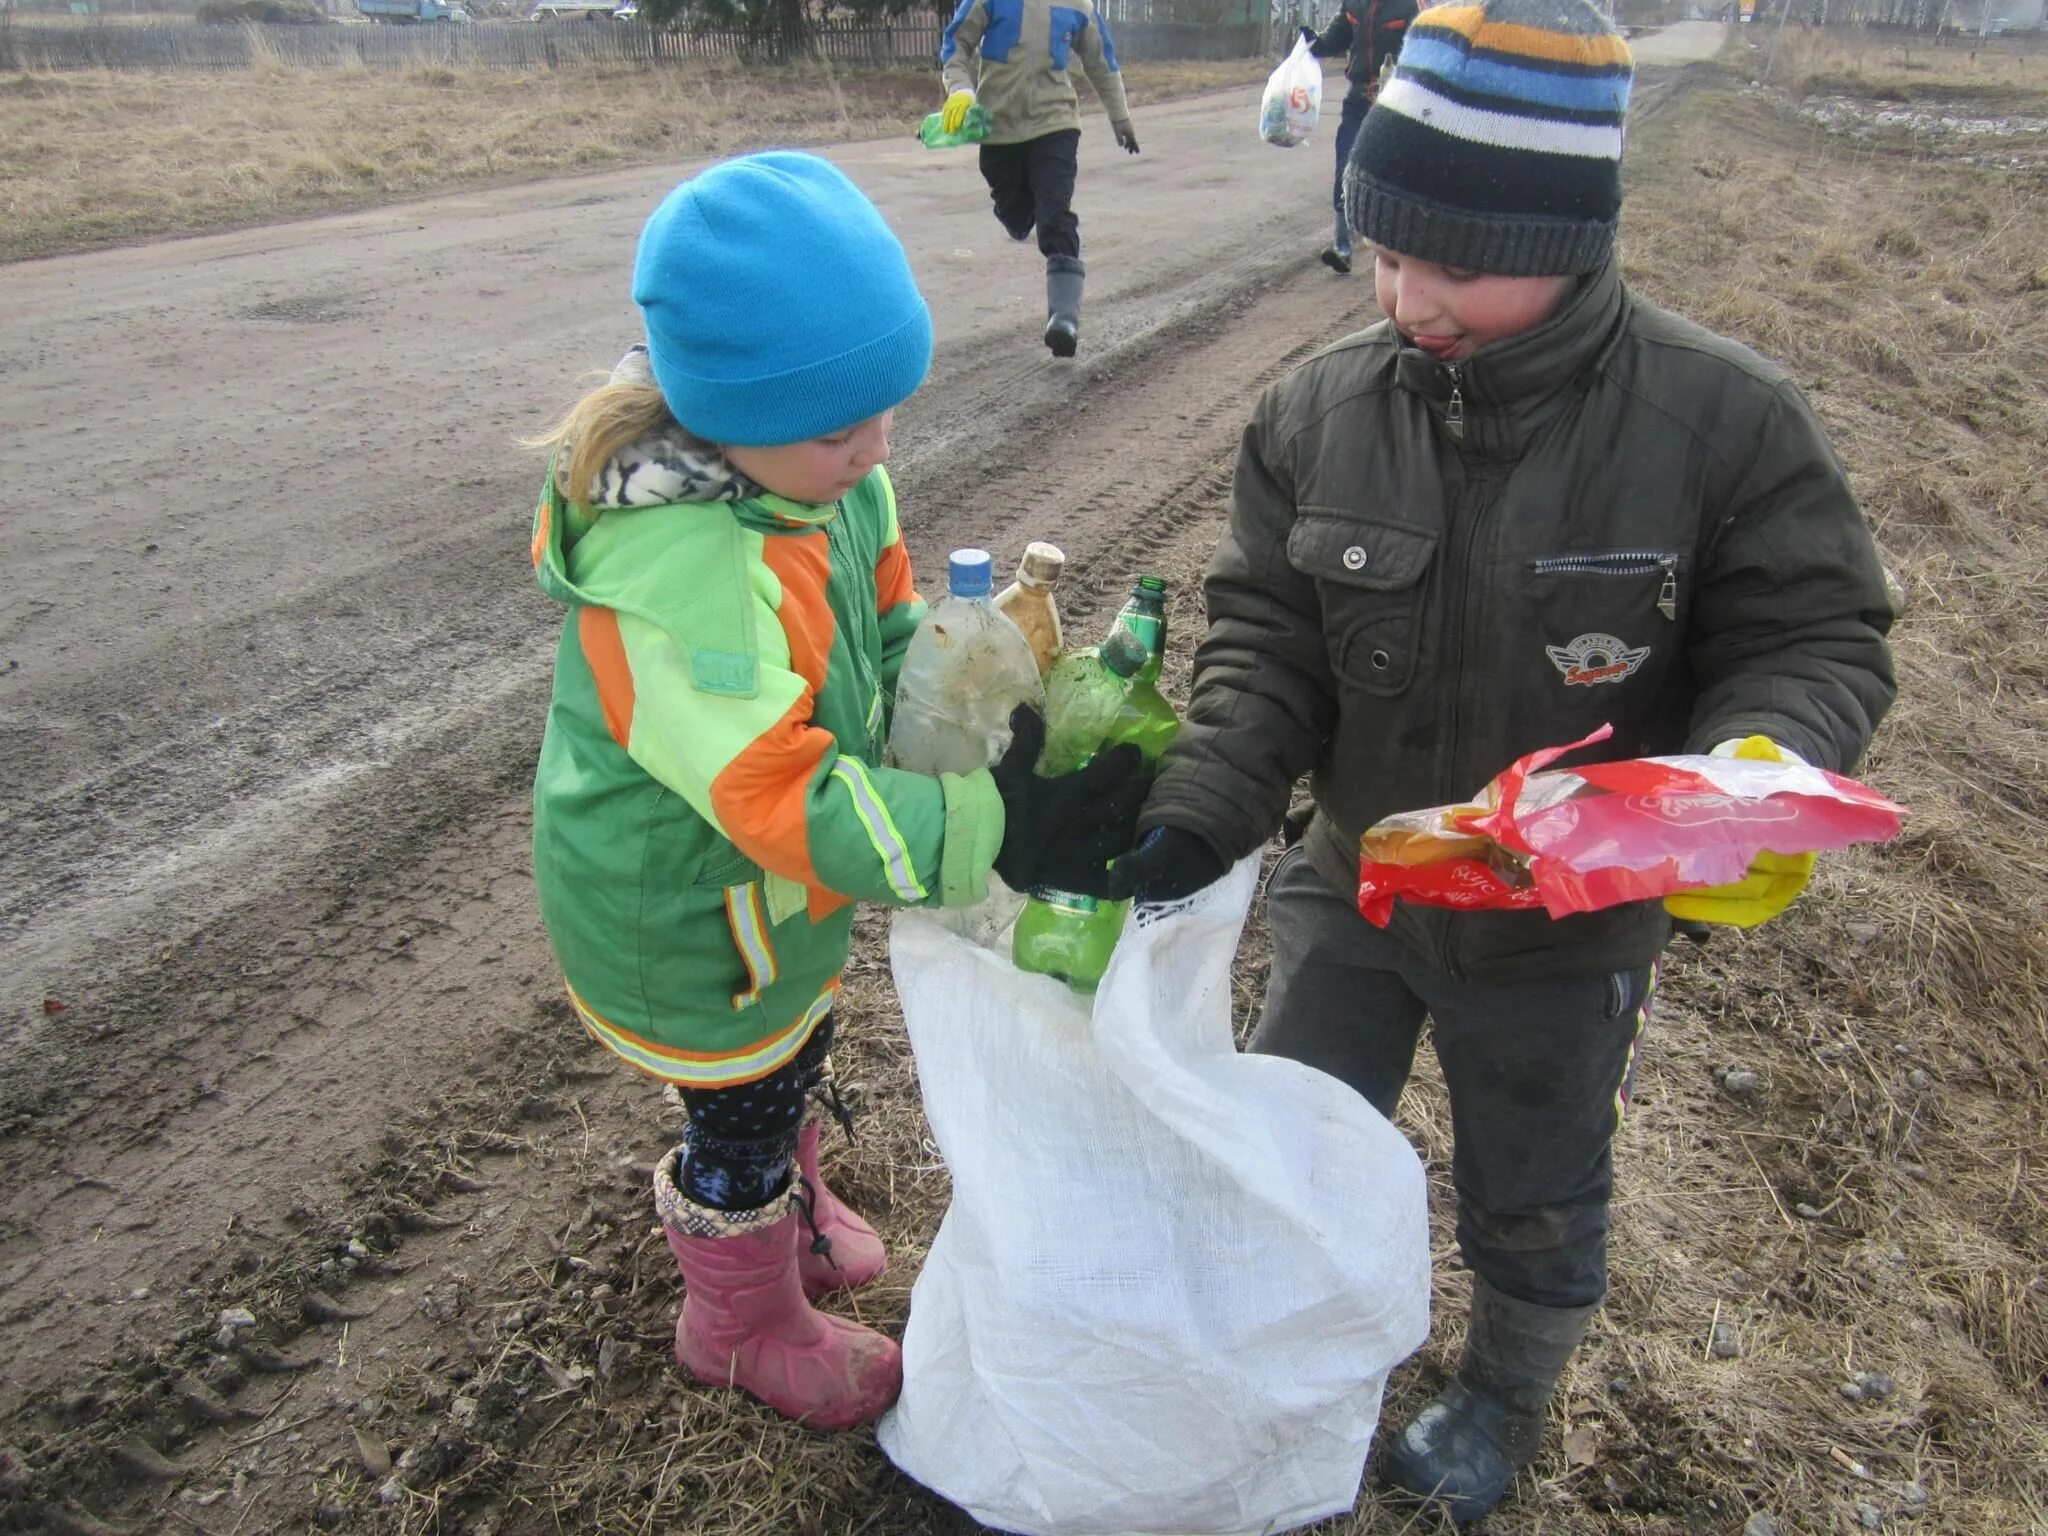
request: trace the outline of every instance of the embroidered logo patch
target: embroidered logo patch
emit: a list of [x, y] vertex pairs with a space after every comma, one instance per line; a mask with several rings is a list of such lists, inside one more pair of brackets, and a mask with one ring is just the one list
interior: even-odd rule
[[1604, 633], [1587, 633], [1562, 646], [1546, 646], [1547, 656], [1562, 674], [1567, 686], [1590, 685], [1619, 682], [1634, 674], [1651, 653], [1649, 646], [1631, 648], [1618, 638]]

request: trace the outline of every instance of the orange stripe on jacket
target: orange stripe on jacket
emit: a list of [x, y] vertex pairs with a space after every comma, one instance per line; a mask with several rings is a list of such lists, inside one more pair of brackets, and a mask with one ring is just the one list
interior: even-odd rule
[[845, 904], [845, 897], [822, 891], [808, 847], [808, 796], [818, 765], [834, 743], [830, 733], [810, 723], [815, 696], [824, 685], [837, 626], [825, 593], [831, 570], [828, 534], [821, 532], [770, 535], [763, 540], [762, 562], [782, 584], [777, 616], [790, 648], [791, 668], [805, 683], [804, 691], [779, 720], [745, 748], [715, 777], [710, 790], [714, 812], [727, 836], [755, 863], [810, 887], [810, 909], [814, 918]]
[[579, 642], [593, 676], [606, 723], [612, 737], [623, 748], [628, 748], [635, 705], [634, 681], [614, 609], [586, 605], [578, 610]]
[[824, 686], [837, 624], [826, 597], [831, 565], [828, 535], [822, 530], [799, 535], [769, 535], [762, 541], [762, 563], [777, 577], [782, 589], [777, 615], [790, 647], [792, 668], [816, 693]]
[[885, 614], [897, 606], [916, 599], [913, 575], [907, 553], [900, 536], [879, 556], [875, 572], [878, 612]]

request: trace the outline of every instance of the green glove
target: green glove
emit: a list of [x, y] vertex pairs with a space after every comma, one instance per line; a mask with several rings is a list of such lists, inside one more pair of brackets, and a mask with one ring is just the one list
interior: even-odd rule
[[[1813, 853], [1786, 855], [1765, 851], [1756, 856], [1745, 879], [1726, 885], [1682, 892], [1664, 898], [1666, 911], [1678, 920], [1752, 928], [1782, 913], [1806, 887], [1816, 861]], [[1758, 735], [1715, 749], [1714, 755], [1770, 762], [1786, 762], [1787, 753], [1768, 738]]]

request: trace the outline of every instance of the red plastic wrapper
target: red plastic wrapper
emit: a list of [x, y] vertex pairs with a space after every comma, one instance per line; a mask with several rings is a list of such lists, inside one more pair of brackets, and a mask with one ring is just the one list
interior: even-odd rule
[[1609, 725], [1580, 741], [1531, 753], [1493, 780], [1475, 803], [1397, 814], [1373, 826], [1361, 838], [1360, 912], [1377, 926], [1386, 926], [1397, 898], [1459, 910], [1542, 908], [1554, 918], [1739, 881], [1761, 851], [1795, 855], [1890, 839], [1899, 831], [1904, 809], [1852, 779], [1804, 764], [1689, 755], [1624, 760], [1543, 772], [1561, 756], [1610, 737]]

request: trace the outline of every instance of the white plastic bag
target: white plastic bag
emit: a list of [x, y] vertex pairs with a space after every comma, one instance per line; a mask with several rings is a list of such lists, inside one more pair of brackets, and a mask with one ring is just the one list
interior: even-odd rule
[[911, 1295], [902, 1398], [878, 1428], [881, 1447], [903, 1471], [993, 1527], [1030, 1536], [1221, 1536], [1280, 1531], [1354, 1506], [1387, 1372], [1426, 1335], [1429, 1274], [1423, 1170], [1403, 1136], [1337, 1080], [1283, 1058], [1239, 1054], [1231, 1036], [1231, 964], [1258, 874], [1252, 859], [1182, 907], [1136, 911], [1092, 1005], [1053, 979], [1015, 971], [1003, 937], [984, 949], [956, 915], [906, 910], [893, 919], [892, 960], [933, 1134], [951, 1172], [955, 1195]]
[[1299, 38], [1289, 56], [1271, 73], [1265, 89], [1260, 112], [1260, 137], [1266, 142], [1283, 148], [1296, 146], [1309, 140], [1319, 116], [1323, 81], [1322, 63], [1311, 53], [1307, 38]]

